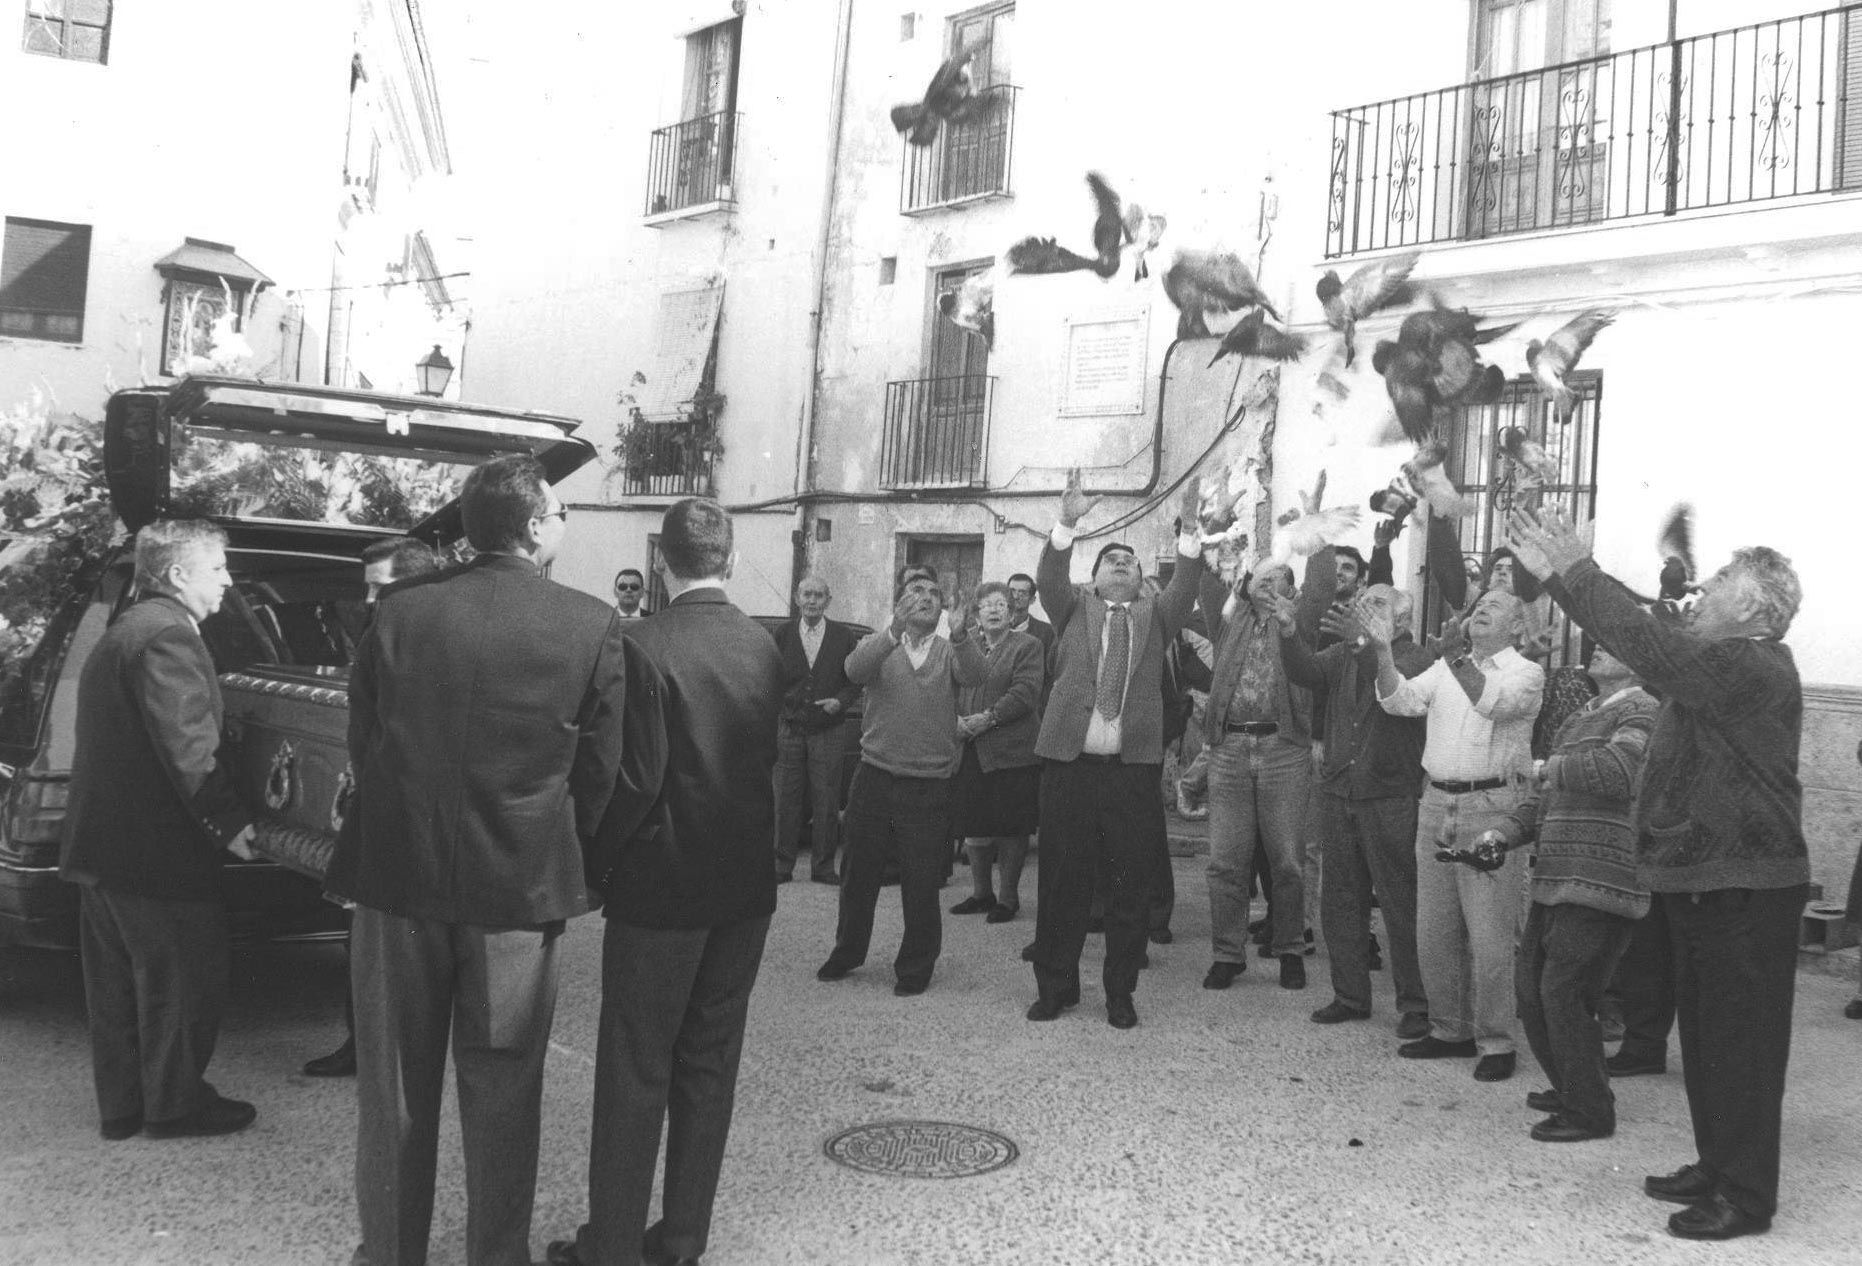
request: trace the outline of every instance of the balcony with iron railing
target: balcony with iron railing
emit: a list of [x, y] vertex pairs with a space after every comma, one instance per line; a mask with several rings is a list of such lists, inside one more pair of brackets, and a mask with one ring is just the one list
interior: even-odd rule
[[883, 419], [880, 485], [886, 490], [979, 488], [986, 485], [988, 437], [995, 378], [989, 375], [972, 374], [888, 382]]
[[677, 497], [714, 495], [717, 448], [710, 438], [715, 433], [707, 422], [649, 423], [637, 420], [624, 443], [620, 479], [622, 493], [628, 496]]
[[737, 112], [718, 112], [658, 129], [651, 134], [644, 214], [649, 225], [726, 211], [734, 207], [734, 167], [742, 120]]
[[1862, 5], [1745, 26], [1333, 112], [1326, 254], [1331, 259], [1368, 251], [1679, 214], [1713, 208], [1862, 191]]
[[900, 200], [900, 214], [915, 215], [968, 203], [1010, 196], [1016, 99], [1019, 89], [1005, 84], [978, 90], [970, 113], [960, 120], [946, 122], [930, 145], [921, 147], [902, 142], [904, 153]]

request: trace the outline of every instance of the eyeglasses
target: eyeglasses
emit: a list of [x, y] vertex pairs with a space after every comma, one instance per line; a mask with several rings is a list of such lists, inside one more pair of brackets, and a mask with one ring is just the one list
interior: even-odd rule
[[637, 592], [643, 590], [643, 585], [639, 583], [633, 583], [618, 583], [614, 586], [617, 592]]
[[551, 518], [561, 518], [565, 523], [569, 513], [568, 506], [562, 506], [555, 510], [550, 511], [536, 517], [540, 520], [545, 520]]

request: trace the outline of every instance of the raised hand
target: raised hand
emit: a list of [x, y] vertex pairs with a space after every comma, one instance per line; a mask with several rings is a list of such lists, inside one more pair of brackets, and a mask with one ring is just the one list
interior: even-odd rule
[[1508, 519], [1509, 544], [1513, 547], [1521, 565], [1542, 580], [1567, 570], [1590, 556], [1591, 548], [1588, 531], [1578, 530], [1558, 508], [1547, 507], [1537, 511], [1518, 509]]
[[1331, 605], [1322, 616], [1320, 626], [1323, 632], [1349, 644], [1359, 644], [1367, 636], [1353, 604], [1344, 602], [1338, 602]]
[[1298, 606], [1295, 600], [1283, 594], [1275, 593], [1272, 598], [1272, 615], [1282, 636], [1293, 636], [1297, 627]]
[[1381, 520], [1373, 527], [1374, 545], [1387, 547], [1391, 545], [1406, 525], [1406, 519], [1402, 517], [1388, 517]]
[[1089, 496], [1083, 492], [1081, 469], [1076, 466], [1069, 470], [1059, 509], [1059, 523], [1068, 528], [1073, 528], [1098, 504], [1099, 498]]
[[1468, 648], [1465, 627], [1462, 621], [1452, 616], [1444, 620], [1439, 635], [1426, 640], [1425, 649], [1440, 658], [1452, 658]]
[[1355, 605], [1355, 615], [1363, 635], [1377, 646], [1387, 647], [1395, 636], [1393, 615], [1386, 605], [1369, 603], [1361, 597]]

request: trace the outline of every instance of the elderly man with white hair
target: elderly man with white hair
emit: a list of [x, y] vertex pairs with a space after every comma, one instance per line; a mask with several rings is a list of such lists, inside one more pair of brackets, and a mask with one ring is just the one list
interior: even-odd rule
[[1524, 889], [1522, 853], [1501, 854], [1465, 868], [1439, 855], [1465, 852], [1483, 832], [1499, 825], [1518, 804], [1531, 771], [1530, 739], [1533, 720], [1541, 705], [1544, 671], [1516, 650], [1524, 616], [1517, 597], [1491, 589], [1476, 602], [1466, 622], [1464, 640], [1453, 638], [1443, 657], [1415, 678], [1403, 678], [1392, 653], [1393, 621], [1390, 614], [1367, 607], [1359, 614], [1378, 659], [1377, 697], [1386, 713], [1427, 717], [1422, 765], [1427, 777], [1419, 807], [1416, 843], [1418, 862], [1417, 917], [1418, 957], [1431, 1020], [1431, 1033], [1398, 1048], [1404, 1058], [1479, 1057], [1473, 1075], [1479, 1081], [1509, 1079], [1516, 1066], [1514, 952]]
[[[1390, 947], [1399, 1037], [1410, 1041], [1428, 1036], [1428, 1003], [1417, 960], [1416, 921], [1417, 863], [1414, 849], [1425, 723], [1385, 712], [1376, 702], [1377, 654], [1365, 636], [1354, 605], [1337, 604], [1324, 615], [1320, 629], [1337, 640], [1316, 652], [1298, 629], [1296, 604], [1283, 598], [1276, 610], [1282, 659], [1289, 681], [1325, 693], [1327, 738], [1316, 799], [1318, 824], [1324, 851], [1320, 922], [1331, 965], [1333, 1000], [1311, 1013], [1314, 1023], [1333, 1024], [1370, 1017], [1371, 975], [1367, 948], [1373, 889], [1381, 906]], [[1402, 677], [1418, 677], [1435, 661], [1409, 634], [1414, 601], [1408, 594], [1381, 583], [1368, 586], [1358, 602], [1393, 619], [1392, 657]]]
[[1516, 513], [1509, 524], [1517, 556], [1572, 618], [1634, 670], [1660, 701], [1636, 800], [1637, 871], [1668, 923], [1676, 967], [1675, 990], [1686, 1086], [1698, 1157], [1673, 1173], [1645, 1178], [1647, 1195], [1690, 1206], [1672, 1215], [1668, 1230], [1680, 1238], [1719, 1240], [1768, 1230], [1776, 1211], [1780, 1163], [1781, 1108], [1790, 1047], [1798, 927], [1809, 878], [1798, 764], [1803, 694], [1791, 650], [1782, 643], [1802, 599], [1801, 585], [1788, 559], [1768, 547], [1741, 549], [1705, 586], [1683, 625], [1656, 618], [1627, 588], [1598, 568], [1585, 541], [1561, 515]]

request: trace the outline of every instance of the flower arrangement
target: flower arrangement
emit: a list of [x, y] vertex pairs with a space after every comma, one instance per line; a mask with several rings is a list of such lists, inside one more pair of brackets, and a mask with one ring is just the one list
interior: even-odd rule
[[727, 398], [704, 382], [695, 393], [685, 420], [671, 423], [647, 421], [639, 405], [639, 390], [648, 379], [637, 371], [617, 399], [627, 416], [618, 427], [610, 480], [619, 477], [628, 493], [711, 494], [716, 461], [726, 451], [718, 424]]

